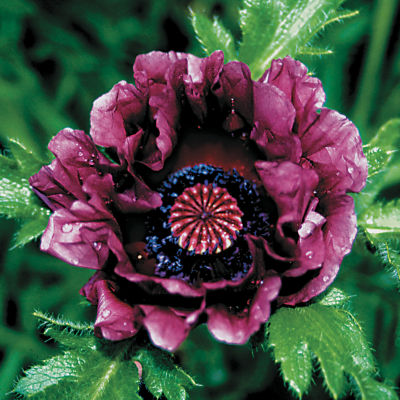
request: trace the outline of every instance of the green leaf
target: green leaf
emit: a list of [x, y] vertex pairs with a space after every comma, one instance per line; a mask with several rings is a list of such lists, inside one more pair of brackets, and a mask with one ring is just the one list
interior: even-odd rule
[[191, 21], [198, 40], [201, 44], [206, 54], [208, 55], [217, 50], [223, 50], [224, 52], [226, 62], [237, 59], [234, 40], [231, 33], [224, 27], [217, 17], [214, 17], [213, 21], [201, 13], [197, 13], [190, 8]]
[[379, 257], [381, 262], [386, 266], [388, 270], [392, 272], [393, 276], [397, 281], [397, 283], [400, 287], [400, 240], [387, 239], [376, 244], [376, 251], [375, 255]]
[[396, 279], [398, 284], [400, 284], [400, 200], [398, 199], [385, 204], [379, 203], [372, 204], [359, 218], [358, 222], [363, 233], [370, 246], [376, 250], [374, 253], [393, 275]]
[[59, 355], [51, 358], [41, 365], [35, 366], [25, 371], [25, 377], [21, 378], [14, 389], [15, 392], [25, 396], [29, 396], [45, 390], [49, 387], [58, 383], [63, 379], [72, 378], [77, 378], [77, 370], [80, 360], [76, 355], [66, 351], [63, 355]]
[[19, 229], [15, 234], [11, 250], [18, 247], [21, 247], [35, 239], [39, 237], [43, 233], [47, 226], [49, 218], [49, 216], [47, 213], [44, 215], [38, 215], [32, 219], [26, 219], [21, 225]]
[[303, 46], [298, 49], [298, 53], [296, 53], [302, 55], [319, 56], [333, 54], [333, 51], [329, 49], [315, 47], [313, 46]]
[[170, 356], [166, 352], [153, 348], [151, 350], [147, 349], [140, 349], [134, 357], [134, 359], [140, 362], [143, 367], [143, 379], [145, 384], [148, 389], [157, 400], [164, 394], [167, 400], [184, 400], [188, 398], [186, 389], [195, 386], [200, 386], [191, 377], [180, 368], [174, 364]]
[[364, 229], [368, 238], [373, 245], [381, 240], [386, 239], [400, 238], [400, 199], [395, 200], [385, 204], [379, 203], [375, 203], [368, 208], [363, 214], [359, 216], [359, 223]]
[[375, 380], [376, 371], [373, 357], [360, 326], [351, 314], [346, 310], [337, 306], [347, 297], [336, 289], [320, 302], [305, 307], [289, 308], [281, 308], [270, 318], [269, 329], [269, 344], [272, 349], [275, 360], [280, 363], [282, 374], [284, 379], [292, 390], [300, 397], [307, 392], [311, 383], [313, 368], [313, 357], [318, 361], [320, 370], [326, 386], [335, 400], [344, 394], [347, 386], [346, 376], [350, 376], [355, 381], [362, 400], [381, 399], [397, 399], [394, 390], [388, 386]]
[[368, 162], [368, 175], [367, 184], [361, 193], [353, 195], [355, 199], [357, 212], [360, 214], [364, 212], [373, 204], [377, 196], [385, 185], [385, 178], [390, 169], [389, 167], [393, 164], [393, 159], [396, 153], [400, 143], [400, 119], [392, 119], [379, 128], [377, 133], [366, 146], [364, 145], [363, 150]]
[[393, 155], [397, 150], [400, 137], [400, 119], [394, 119], [390, 120], [382, 126], [368, 144], [364, 146], [364, 151], [368, 161], [368, 177], [370, 178], [384, 171], [391, 160]]
[[[291, 0], [287, 1], [279, 0], [244, 0], [244, 6], [240, 13], [240, 24], [242, 31], [242, 40], [239, 52], [239, 60], [248, 64], [254, 78], [258, 79], [270, 65], [271, 60], [289, 55], [294, 56], [304, 49], [315, 35], [329, 24], [356, 15], [356, 12], [342, 11], [336, 11], [344, 0]], [[316, 54], [321, 54], [319, 50]]]
[[47, 224], [50, 213], [50, 210], [42, 206], [39, 200], [32, 190], [28, 181], [29, 177], [39, 170], [42, 164], [36, 157], [21, 144], [14, 140], [10, 140], [8, 146], [12, 152], [13, 158], [0, 155], [0, 213], [8, 217], [21, 219], [22, 223], [20, 229], [16, 234], [12, 248], [21, 246], [38, 237], [44, 230]]
[[140, 380], [138, 366], [139, 361], [143, 371], [143, 381], [150, 391], [159, 399], [163, 393], [168, 400], [182, 400], [187, 398], [186, 389], [196, 384], [191, 377], [174, 364], [170, 356], [165, 352], [150, 346], [139, 348], [135, 346], [133, 340], [126, 340], [118, 342], [110, 342], [96, 338], [93, 333], [93, 326], [85, 323], [77, 323], [50, 316], [40, 312], [34, 313], [42, 322], [45, 334], [64, 346], [63, 353], [25, 371], [25, 376], [19, 380], [14, 389], [14, 393], [31, 398], [41, 400], [53, 399], [62, 400], [104, 400], [108, 399], [123, 400], [127, 399], [140, 400], [139, 392]]

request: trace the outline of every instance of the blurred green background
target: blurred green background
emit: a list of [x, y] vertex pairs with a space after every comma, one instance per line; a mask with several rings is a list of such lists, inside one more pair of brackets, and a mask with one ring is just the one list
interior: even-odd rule
[[[13, 0], [0, 2], [0, 150], [7, 154], [7, 138], [17, 138], [30, 148], [38, 150], [47, 158], [46, 145], [50, 138], [66, 126], [89, 131], [89, 114], [93, 100], [108, 90], [119, 80], [132, 81], [132, 65], [136, 55], [157, 49], [183, 51], [203, 55], [190, 24], [188, 6], [220, 17], [239, 39], [238, 18], [239, 0], [199, 0], [195, 1], [165, 0]], [[317, 42], [334, 50], [334, 55], [302, 59], [321, 80], [327, 93], [327, 106], [346, 114], [358, 125], [363, 138], [366, 142], [387, 119], [400, 116], [400, 3], [396, 0], [348, 0], [345, 8], [360, 10], [359, 16], [328, 28]], [[72, 319], [92, 319], [93, 312], [78, 294], [78, 290], [90, 276], [92, 272], [72, 267], [39, 252], [37, 243], [32, 243], [24, 248], [7, 251], [18, 222], [1, 219], [0, 232], [0, 399], [5, 398], [22, 369], [56, 352], [56, 348], [41, 337], [32, 313], [35, 309], [61, 314]], [[268, 355], [258, 353], [253, 360], [248, 347], [222, 345], [212, 341], [204, 328], [194, 332], [178, 354], [179, 359], [206, 389], [192, 391], [192, 399], [291, 399]], [[400, 304], [396, 282], [375, 259], [361, 251], [363, 244], [359, 239], [352, 254], [344, 260], [336, 285], [353, 296], [353, 307], [374, 349], [383, 376], [400, 387]], [[400, 172], [395, 168], [381, 196], [389, 199], [400, 195]], [[307, 399], [327, 399], [319, 377], [315, 376], [315, 386]]]

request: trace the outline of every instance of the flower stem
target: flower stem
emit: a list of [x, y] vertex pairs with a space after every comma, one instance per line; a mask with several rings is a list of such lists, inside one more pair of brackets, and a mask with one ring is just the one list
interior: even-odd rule
[[373, 16], [371, 37], [366, 58], [365, 66], [363, 69], [357, 97], [353, 111], [353, 118], [361, 132], [368, 134], [368, 126], [370, 122], [370, 118], [380, 82], [382, 63], [386, 49], [394, 17], [396, 14], [397, 0], [390, 0], [382, 1], [376, 0], [374, 8]]

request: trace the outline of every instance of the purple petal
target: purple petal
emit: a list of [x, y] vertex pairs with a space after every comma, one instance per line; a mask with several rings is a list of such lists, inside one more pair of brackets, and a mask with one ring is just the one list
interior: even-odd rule
[[122, 340], [134, 336], [141, 327], [143, 317], [140, 308], [137, 306], [132, 307], [118, 299], [113, 293], [107, 281], [102, 280], [95, 283], [95, 288], [97, 300], [97, 317], [94, 326], [96, 335], [112, 341]]
[[313, 196], [313, 192], [318, 183], [318, 176], [315, 171], [301, 168], [299, 165], [286, 161], [280, 163], [273, 162], [260, 161], [256, 163], [256, 168], [259, 175], [267, 192], [272, 198], [276, 204], [278, 210], [277, 237], [288, 251], [295, 246], [293, 239], [287, 236], [284, 227], [286, 226], [290, 227], [292, 231], [297, 232], [303, 219], [306, 210], [310, 201]]
[[272, 85], [265, 83], [254, 82], [253, 90], [254, 96], [254, 112], [253, 121], [256, 122], [258, 121], [261, 127], [270, 131], [274, 134], [281, 136], [287, 136], [291, 132], [296, 114], [295, 109], [289, 100], [282, 91]]
[[296, 119], [298, 126], [298, 132], [301, 133], [314, 121], [317, 116], [317, 110], [321, 108], [325, 101], [325, 94], [323, 90], [321, 82], [316, 78], [307, 75], [307, 69], [302, 63], [288, 56], [283, 59], [273, 60], [271, 64], [271, 68], [267, 70], [260, 80], [262, 82], [267, 82], [277, 87], [284, 92], [288, 99], [290, 99], [296, 110]]
[[257, 145], [260, 150], [268, 160], [273, 161], [278, 160], [282, 161], [285, 160], [297, 163], [300, 159], [302, 153], [301, 144], [299, 137], [289, 132], [286, 132], [282, 134], [273, 132], [270, 130], [265, 128], [258, 122], [256, 122], [251, 132], [250, 137]]
[[253, 83], [250, 71], [246, 64], [239, 62], [228, 62], [223, 68], [217, 87], [212, 90], [219, 100], [220, 106], [226, 114], [227, 118], [225, 121], [224, 126], [227, 131], [234, 131], [243, 127], [246, 123], [252, 126], [253, 120]]
[[344, 116], [335, 111], [324, 108], [315, 122], [301, 137], [303, 152], [303, 156], [312, 163], [321, 178], [319, 188], [322, 191], [347, 191], [358, 192], [364, 187], [368, 173], [367, 168], [367, 162], [362, 150], [361, 138], [355, 125]]
[[49, 224], [42, 237], [41, 244], [41, 250], [59, 258], [64, 261], [73, 265], [87, 268], [100, 269], [108, 259], [109, 251], [114, 253], [120, 263], [128, 263], [127, 257], [119, 238], [117, 237], [118, 228], [112, 216], [104, 209], [98, 210], [86, 203], [75, 201], [70, 210], [64, 209], [60, 209], [54, 212], [50, 217]]
[[248, 310], [241, 315], [234, 314], [228, 311], [225, 305], [221, 304], [207, 308], [208, 322], [207, 321], [208, 328], [212, 335], [218, 340], [231, 344], [242, 344], [246, 343], [250, 336], [258, 330], [262, 324], [268, 320], [270, 313], [270, 304], [278, 295], [281, 284], [280, 277], [273, 275], [265, 277], [250, 305]]
[[321, 293], [332, 283], [336, 276], [344, 256], [350, 252], [354, 240], [357, 232], [356, 220], [354, 210], [354, 201], [350, 196], [343, 194], [335, 194], [333, 193], [322, 197], [320, 204], [326, 219], [326, 223], [323, 230], [324, 234], [325, 248], [325, 259], [319, 275], [310, 281], [298, 292], [288, 296], [284, 296], [279, 298], [280, 303], [291, 305], [307, 301]]
[[143, 320], [143, 324], [147, 330], [152, 341], [155, 345], [163, 348], [169, 351], [175, 351], [188, 335], [191, 328], [190, 324], [187, 323], [185, 319], [178, 316], [176, 314], [173, 310], [166, 307], [152, 306], [146, 306], [142, 305], [141, 308], [145, 315]]
[[122, 81], [117, 84], [107, 93], [103, 95], [94, 102], [91, 114], [91, 135], [94, 141], [98, 145], [119, 149], [122, 147], [127, 134], [126, 130], [127, 124], [134, 126], [141, 123], [146, 111], [146, 97], [131, 84]]

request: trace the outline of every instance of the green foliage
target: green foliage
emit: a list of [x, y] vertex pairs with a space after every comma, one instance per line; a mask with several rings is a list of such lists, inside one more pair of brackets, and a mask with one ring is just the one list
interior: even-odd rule
[[380, 128], [377, 133], [365, 147], [365, 153], [367, 157], [369, 169], [369, 173], [367, 185], [363, 192], [355, 196], [357, 209], [360, 214], [358, 218], [358, 224], [360, 225], [362, 236], [369, 245], [375, 252], [375, 254], [392, 273], [397, 278], [397, 282], [400, 284], [400, 202], [398, 199], [386, 203], [378, 198], [379, 193], [385, 186], [387, 178], [390, 174], [391, 168], [397, 167], [399, 163], [396, 152], [400, 141], [400, 119], [394, 119], [389, 121]]
[[373, 357], [363, 333], [359, 325], [351, 313], [344, 308], [345, 295], [336, 289], [319, 302], [304, 307], [290, 308], [281, 308], [270, 318], [269, 329], [269, 341], [275, 360], [280, 363], [282, 374], [284, 379], [292, 390], [301, 398], [308, 390], [311, 382], [313, 369], [313, 358], [318, 362], [320, 371], [327, 389], [335, 399], [343, 395], [347, 388], [346, 376], [350, 376], [356, 385], [352, 390], [358, 393], [361, 399], [370, 400], [397, 399], [395, 392], [391, 387], [376, 380], [376, 371]]
[[167, 353], [156, 348], [147, 348], [138, 349], [133, 359], [139, 361], [143, 367], [143, 381], [147, 388], [156, 399], [159, 399], [163, 394], [167, 400], [184, 400], [188, 398], [186, 389], [194, 386], [198, 386], [192, 378], [180, 368], [175, 365], [170, 357]]
[[[241, 36], [236, 20], [240, 0], [191, 0], [185, 4], [180, 0], [153, 0], [118, 0], [118, 7], [106, 0], [73, 0], [66, 2], [15, 0], [0, 2], [0, 118], [0, 135], [3, 145], [10, 136], [16, 138], [30, 150], [43, 152], [50, 138], [59, 130], [67, 126], [88, 130], [88, 116], [93, 100], [121, 79], [131, 80], [132, 64], [137, 54], [157, 49], [186, 51], [200, 55], [202, 51], [192, 32], [186, 6], [206, 10], [207, 15], [217, 14], [219, 22], [239, 41]], [[388, 34], [399, 11], [393, 11], [394, 0], [388, 2], [374, 2], [366, 0], [346, 0], [346, 8], [361, 10], [357, 17], [331, 27], [310, 46], [301, 46], [298, 56], [322, 82], [327, 96], [327, 106], [346, 114], [358, 125], [364, 140], [374, 135], [380, 125], [394, 116], [399, 117], [400, 91], [400, 41], [388, 41], [397, 37], [396, 27]], [[8, 392], [22, 366], [56, 355], [54, 348], [40, 340], [32, 314], [33, 307], [67, 315], [71, 319], [94, 319], [90, 307], [78, 307], [81, 300], [77, 290], [93, 272], [74, 268], [37, 251], [35, 243], [6, 253], [10, 238], [18, 224], [4, 218], [0, 226], [1, 252], [0, 299], [3, 306], [0, 310], [0, 350], [3, 355], [0, 366], [0, 394]], [[364, 244], [346, 257], [336, 282], [351, 295], [358, 319], [362, 322], [369, 341], [373, 345], [383, 375], [399, 383], [400, 350], [398, 346], [400, 305], [393, 281], [370, 252], [366, 252]], [[242, 346], [226, 346], [209, 339], [214, 345], [200, 347], [205, 335], [200, 335], [199, 340], [190, 347], [191, 335], [179, 353], [179, 358], [187, 361], [186, 366], [206, 387], [191, 392], [191, 399], [243, 400], [247, 393], [266, 391], [259, 398], [288, 399], [288, 394], [281, 388], [267, 357], [253, 360]], [[384, 188], [385, 194], [395, 198], [400, 175], [395, 153], [391, 153], [391, 160], [383, 172], [369, 178], [367, 199], [372, 202], [385, 199], [373, 187]], [[38, 395], [39, 400], [58, 399], [57, 384]], [[308, 57], [306, 53], [316, 53], [316, 48], [335, 50], [330, 57]], [[327, 399], [316, 383], [310, 391], [310, 399]], [[376, 246], [376, 252], [385, 253], [384, 242]], [[357, 194], [357, 208], [361, 210], [361, 197]], [[368, 54], [366, 61], [364, 55], [365, 48]], [[179, 40], [181, 34], [187, 42]], [[366, 96], [366, 91], [375, 95]]]
[[194, 30], [206, 54], [210, 54], [217, 50], [224, 50], [225, 62], [231, 61], [237, 59], [234, 40], [232, 35], [215, 16], [212, 22], [205, 16], [199, 13], [196, 13], [191, 9], [191, 18]]
[[400, 286], [400, 202], [399, 199], [385, 204], [379, 203], [374, 203], [360, 216], [359, 223], [362, 229], [366, 239], [371, 247], [375, 249], [375, 254], [388, 269], [392, 272]]
[[132, 399], [140, 400], [139, 392], [140, 386], [139, 366], [143, 381], [150, 392], [158, 399], [163, 395], [169, 400], [183, 400], [187, 398], [186, 389], [197, 385], [193, 379], [174, 363], [168, 354], [152, 346], [136, 347], [132, 339], [118, 342], [107, 342], [96, 338], [93, 334], [93, 327], [85, 323], [75, 323], [52, 317], [37, 311], [35, 315], [41, 319], [45, 334], [63, 346], [63, 354], [51, 358], [36, 366], [29, 368], [15, 386], [14, 392], [27, 398], [40, 399], [102, 400], [111, 399], [119, 400]]
[[272, 60], [290, 55], [294, 57], [298, 54], [317, 55], [332, 54], [331, 50], [313, 46], [311, 42], [314, 37], [328, 25], [356, 15], [357, 11], [338, 10], [344, 0], [292, 0], [288, 1], [274, 0], [244, 0], [240, 14], [241, 42], [237, 45], [239, 57], [235, 57], [235, 45], [232, 39], [232, 35], [215, 19], [213, 24], [205, 15], [192, 12], [192, 24], [198, 38], [207, 54], [217, 49], [221, 49], [228, 52], [228, 60], [236, 58], [249, 65], [253, 78], [258, 79], [270, 65]]
[[351, 12], [338, 13], [338, 9], [344, 0], [303, 0], [279, 1], [245, 0], [241, 15], [240, 23], [243, 35], [238, 59], [248, 64], [255, 78], [260, 77], [268, 67], [273, 59], [289, 55], [294, 56], [299, 53], [300, 49], [307, 45], [315, 35], [329, 24], [355, 14]]
[[12, 152], [13, 158], [8, 157], [4, 155], [0, 155], [0, 213], [8, 217], [17, 218], [23, 220], [22, 225], [20, 230], [16, 233], [13, 247], [21, 246], [36, 238], [42, 233], [47, 225], [48, 219], [50, 214], [49, 210], [42, 206], [36, 195], [32, 191], [28, 182], [28, 178], [39, 170], [42, 164], [36, 157], [21, 144], [14, 140], [9, 140], [9, 147]]

